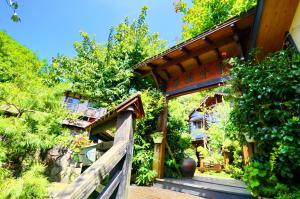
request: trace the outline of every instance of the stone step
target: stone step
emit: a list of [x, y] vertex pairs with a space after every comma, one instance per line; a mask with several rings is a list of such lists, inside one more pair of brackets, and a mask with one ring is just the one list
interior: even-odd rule
[[168, 179], [170, 178], [162, 179], [157, 179], [154, 185], [155, 187], [167, 189], [175, 191], [189, 194], [201, 197], [209, 198], [214, 199], [251, 199], [253, 198], [249, 192], [245, 188], [245, 184], [240, 181], [232, 179], [223, 179], [207, 177], [199, 177], [197, 176], [192, 179]]

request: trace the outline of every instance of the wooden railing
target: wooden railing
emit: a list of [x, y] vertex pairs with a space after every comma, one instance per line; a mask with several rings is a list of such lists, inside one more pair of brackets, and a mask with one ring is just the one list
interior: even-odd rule
[[[113, 146], [86, 170], [71, 184], [64, 190], [58, 194], [55, 198], [64, 199], [86, 199], [99, 187], [104, 178], [108, 176], [109, 180], [106, 186], [102, 190], [97, 198], [102, 199], [111, 198], [126, 199], [128, 195], [128, 189], [130, 182], [132, 157], [133, 151], [133, 127], [135, 118], [144, 113], [141, 104], [140, 96], [139, 94], [134, 96], [117, 107], [117, 109], [109, 113], [107, 117], [105, 115], [101, 121], [97, 123], [105, 126], [106, 123], [111, 122], [111, 119], [106, 119], [111, 116], [111, 118], [116, 117], [116, 131]], [[136, 105], [138, 101], [140, 105]], [[140, 112], [137, 114], [137, 110]]]

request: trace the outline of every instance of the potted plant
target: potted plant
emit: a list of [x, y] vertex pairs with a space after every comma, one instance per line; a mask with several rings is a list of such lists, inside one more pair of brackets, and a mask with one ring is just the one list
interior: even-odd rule
[[151, 135], [151, 136], [153, 140], [154, 143], [158, 144], [162, 143], [163, 139], [163, 132], [156, 132]]
[[96, 145], [98, 144], [93, 144], [88, 138], [87, 133], [83, 133], [76, 136], [75, 137], [72, 142], [70, 147], [72, 152], [71, 157], [73, 161], [77, 164], [78, 163], [83, 163], [83, 165], [89, 165], [93, 163], [96, 159]]

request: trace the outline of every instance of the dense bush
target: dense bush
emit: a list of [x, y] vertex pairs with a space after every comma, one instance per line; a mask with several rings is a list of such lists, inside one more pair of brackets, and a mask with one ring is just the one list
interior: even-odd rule
[[136, 176], [134, 182], [139, 185], [148, 185], [152, 184], [156, 176], [157, 175], [155, 171], [152, 171], [153, 155], [153, 145], [154, 147], [153, 141], [151, 137], [151, 134], [157, 131], [157, 125], [158, 119], [163, 108], [165, 104], [164, 98], [159, 91], [153, 90], [144, 90], [142, 93], [142, 98], [145, 114], [144, 118], [138, 120], [136, 124], [136, 128], [134, 136], [134, 150], [133, 163], [132, 161], [133, 167], [133, 172]]
[[[61, 122], [67, 114], [61, 106], [61, 98], [65, 89], [65, 85], [59, 83], [48, 85], [48, 76], [43, 73], [43, 64], [34, 53], [11, 38], [5, 32], [0, 32], [0, 131], [0, 198], [44, 198], [47, 191], [47, 180], [43, 173], [43, 168], [40, 164], [40, 154], [57, 144], [66, 144], [69, 138], [67, 130], [61, 127]], [[6, 190], [4, 194], [2, 190]]]
[[[300, 144], [299, 140], [300, 118], [300, 57], [299, 53], [292, 49], [287, 49], [271, 54], [262, 60], [255, 59], [257, 54], [253, 54], [253, 58], [245, 61], [236, 59], [231, 61], [233, 65], [232, 76], [232, 86], [237, 96], [231, 119], [237, 133], [237, 139], [245, 140], [245, 136], [252, 137], [256, 140], [257, 146], [260, 152], [254, 155], [250, 164], [246, 170], [245, 180], [248, 186], [255, 195], [266, 195], [272, 197], [277, 195], [282, 192], [282, 184], [288, 187], [299, 185], [300, 157]], [[267, 190], [263, 187], [271, 187]], [[277, 184], [281, 185], [277, 188]]]

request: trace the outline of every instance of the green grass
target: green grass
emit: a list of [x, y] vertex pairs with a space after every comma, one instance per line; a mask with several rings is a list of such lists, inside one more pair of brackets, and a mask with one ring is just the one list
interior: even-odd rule
[[222, 178], [233, 179], [230, 174], [226, 173], [223, 171], [216, 173], [218, 172], [211, 171], [201, 172], [197, 170], [196, 169], [196, 173], [194, 174], [204, 176], [210, 176]]

